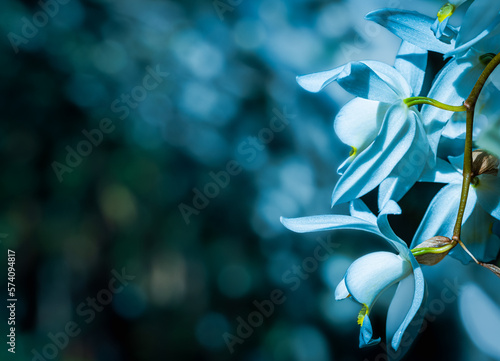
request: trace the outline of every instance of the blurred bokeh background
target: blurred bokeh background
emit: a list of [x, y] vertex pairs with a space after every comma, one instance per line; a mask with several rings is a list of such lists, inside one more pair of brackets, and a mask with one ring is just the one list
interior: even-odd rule
[[[383, 241], [355, 232], [308, 235], [292, 234], [280, 224], [279, 217], [348, 212], [345, 204], [330, 210], [330, 195], [338, 177], [335, 170], [350, 152], [333, 134], [332, 121], [337, 111], [351, 97], [334, 84], [318, 95], [305, 92], [295, 82], [296, 75], [328, 69], [353, 60], [370, 59], [393, 63], [400, 40], [363, 18], [368, 11], [385, 7], [408, 8], [434, 16], [441, 1], [353, 0], [194, 0], [178, 1], [156, 0], [2, 0], [0, 4], [0, 88], [1, 124], [0, 231], [4, 236], [0, 245], [2, 300], [7, 303], [7, 249], [16, 251], [16, 354], [9, 354], [3, 341], [1, 360], [231, 360], [266, 361], [386, 360], [385, 345], [359, 350], [356, 317], [360, 307], [353, 301], [334, 302], [334, 290], [351, 261], [371, 251], [388, 249]], [[441, 300], [441, 291], [474, 276], [451, 259], [425, 272], [429, 280], [429, 299], [436, 301], [424, 328], [407, 356], [407, 360], [489, 360], [462, 329], [456, 296]], [[439, 188], [419, 185], [402, 200], [405, 216], [390, 218], [397, 233], [409, 242], [429, 202]], [[371, 316], [375, 334], [385, 339], [385, 317], [393, 288], [380, 298]], [[269, 308], [269, 299], [280, 300], [266, 316], [257, 316], [258, 304]], [[315, 251], [320, 244], [330, 245], [327, 259], [317, 260]], [[0, 321], [2, 331], [7, 335], [7, 311]], [[374, 193], [364, 199], [373, 207]]]

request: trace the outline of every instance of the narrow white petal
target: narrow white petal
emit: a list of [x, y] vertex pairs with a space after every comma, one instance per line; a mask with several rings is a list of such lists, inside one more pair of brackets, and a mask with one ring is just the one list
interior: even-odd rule
[[398, 350], [402, 341], [403, 335], [419, 311], [421, 307], [422, 303], [424, 299], [425, 289], [425, 282], [421, 268], [413, 256], [410, 253], [411, 260], [411, 264], [413, 268], [414, 284], [414, 288], [413, 299], [410, 308], [407, 313], [399, 328], [395, 333], [392, 339], [391, 345], [394, 350]]
[[368, 316], [364, 316], [364, 320], [360, 330], [359, 343], [359, 347], [362, 348], [372, 346], [377, 344], [380, 342], [381, 338], [373, 339], [373, 332], [371, 324], [371, 322]]
[[[395, 335], [411, 308], [415, 292], [415, 278], [412, 272], [412, 274], [400, 281], [397, 288], [388, 310], [386, 326], [386, 338], [387, 342], [391, 342]], [[402, 358], [411, 346], [420, 330], [425, 314], [423, 307], [419, 311], [406, 331], [407, 335], [405, 338], [405, 342], [395, 355], [398, 360]]]
[[337, 169], [337, 174], [341, 175], [345, 174], [344, 173], [350, 165], [355, 158], [356, 155], [354, 154], [345, 159]]
[[345, 65], [338, 67], [331, 70], [309, 74], [297, 77], [296, 79], [299, 85], [306, 90], [310, 92], [318, 92], [328, 85], [336, 80], [338, 76], [342, 71]]
[[382, 236], [376, 225], [373, 224], [365, 220], [354, 217], [342, 215], [318, 215], [320, 216], [315, 216], [296, 218], [285, 218], [281, 217], [281, 223], [287, 228], [295, 232], [301, 233], [339, 229], [351, 229], [367, 231]]

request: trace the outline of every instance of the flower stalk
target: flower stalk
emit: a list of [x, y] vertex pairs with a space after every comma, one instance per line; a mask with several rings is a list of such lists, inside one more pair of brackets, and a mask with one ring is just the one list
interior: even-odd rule
[[472, 167], [473, 161], [473, 130], [475, 107], [480, 94], [488, 79], [493, 72], [500, 63], [500, 53], [498, 53], [488, 64], [482, 73], [464, 104], [467, 110], [466, 119], [466, 132], [464, 152], [463, 178], [460, 204], [457, 216], [452, 239], [455, 247], [458, 243], [467, 252], [476, 263], [493, 271], [496, 275], [500, 277], [500, 273], [497, 266], [480, 262], [472, 255], [461, 240], [461, 230], [463, 218], [465, 211], [470, 185], [474, 176]]
[[466, 111], [467, 109], [465, 105], [457, 106], [450, 105], [442, 103], [434, 99], [427, 97], [423, 97], [417, 96], [419, 97], [412, 97], [404, 99], [404, 103], [409, 107], [416, 105], [419, 105], [424, 104], [433, 106], [437, 108], [454, 112], [459, 112]]

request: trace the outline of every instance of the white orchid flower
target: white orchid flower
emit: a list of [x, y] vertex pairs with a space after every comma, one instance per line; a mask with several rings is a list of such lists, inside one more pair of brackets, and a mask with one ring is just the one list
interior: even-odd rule
[[369, 313], [380, 294], [393, 284], [399, 283], [398, 287], [390, 306], [387, 319], [387, 340], [391, 340], [391, 344], [394, 350], [398, 350], [404, 333], [419, 310], [424, 296], [424, 279], [420, 266], [404, 241], [395, 235], [390, 226], [387, 219], [387, 214], [400, 214], [401, 210], [395, 202], [389, 201], [379, 215], [375, 217], [361, 200], [357, 199], [350, 204], [351, 216], [339, 215], [325, 215], [290, 219], [282, 217], [281, 222], [289, 229], [298, 233], [342, 229], [349, 229], [366, 231], [379, 236], [390, 244], [397, 253], [385, 252], [374, 252], [360, 258], [351, 264], [343, 279], [336, 288], [335, 295], [337, 300], [351, 298], [360, 303], [362, 307], [358, 317], [358, 323], [361, 327], [359, 343], [360, 347], [368, 346], [378, 343], [381, 339], [372, 339], [373, 331], [369, 317]]
[[403, 100], [419, 94], [422, 86], [427, 59], [427, 52], [403, 41], [394, 67], [375, 61], [352, 62], [332, 70], [297, 77], [298, 83], [305, 89], [311, 92], [318, 92], [329, 84], [335, 81], [346, 90], [357, 97], [342, 108], [335, 119], [334, 128], [341, 141], [352, 147], [351, 156], [338, 168], [341, 176], [332, 194], [332, 206], [358, 198], [372, 190], [385, 181], [384, 192], [380, 197], [379, 208], [381, 209], [388, 200], [398, 201], [418, 179], [425, 165], [425, 161], [417, 165], [407, 166], [411, 159], [417, 153], [425, 159], [430, 155], [427, 139], [417, 108], [407, 106]]
[[[460, 57], [464, 55], [472, 48], [482, 53], [495, 52], [493, 49], [497, 47], [500, 34], [500, 1], [484, 0], [476, 0], [469, 6], [459, 31], [448, 25], [447, 20], [457, 6], [461, 4], [461, 1], [451, 1], [443, 7], [438, 14], [438, 21], [442, 20], [437, 28], [432, 18], [417, 12], [397, 9], [381, 9], [367, 14], [366, 19], [373, 21], [385, 27], [399, 37], [421, 48], [442, 53], [447, 57], [455, 55]], [[439, 39], [435, 35], [431, 29], [435, 29]]]

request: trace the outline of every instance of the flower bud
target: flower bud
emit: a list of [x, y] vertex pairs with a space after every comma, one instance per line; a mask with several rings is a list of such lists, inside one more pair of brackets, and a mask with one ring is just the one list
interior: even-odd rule
[[449, 252], [453, 247], [453, 243], [451, 239], [447, 237], [439, 236], [435, 236], [423, 242], [415, 247], [412, 251], [418, 263], [431, 266], [436, 264], [440, 262]]
[[472, 152], [472, 172], [475, 177], [482, 174], [498, 175], [499, 161], [495, 156], [488, 152], [484, 150], [479, 149]]

